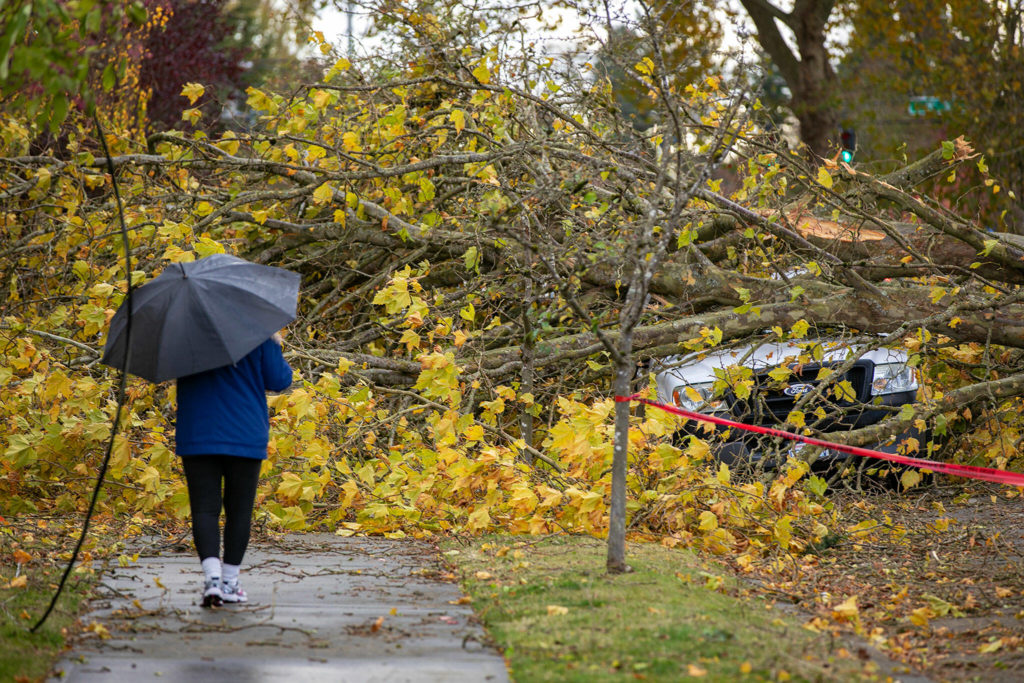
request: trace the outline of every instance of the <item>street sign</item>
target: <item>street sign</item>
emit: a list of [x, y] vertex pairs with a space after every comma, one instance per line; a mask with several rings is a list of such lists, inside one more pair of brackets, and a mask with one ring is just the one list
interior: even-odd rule
[[931, 113], [939, 113], [951, 110], [951, 103], [934, 96], [917, 96], [910, 98], [908, 105], [908, 113], [913, 116], [922, 116]]

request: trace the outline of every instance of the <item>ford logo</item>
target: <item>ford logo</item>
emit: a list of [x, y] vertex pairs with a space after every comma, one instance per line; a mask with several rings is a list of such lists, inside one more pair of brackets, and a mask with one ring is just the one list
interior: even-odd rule
[[788, 396], [795, 397], [810, 391], [814, 388], [812, 384], [791, 384], [783, 389], [783, 393]]

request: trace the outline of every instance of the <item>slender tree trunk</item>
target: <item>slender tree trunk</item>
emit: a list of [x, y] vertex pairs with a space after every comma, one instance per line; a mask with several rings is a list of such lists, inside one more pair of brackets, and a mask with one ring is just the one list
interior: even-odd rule
[[[628, 464], [628, 438], [630, 407], [630, 402], [617, 402], [615, 408], [615, 431], [612, 470], [612, 487], [609, 513], [610, 517], [607, 550], [607, 572], [614, 574], [623, 573], [629, 570], [625, 560], [626, 502], [626, 484]], [[630, 334], [629, 339], [623, 339], [620, 349], [622, 356], [616, 364], [615, 378], [613, 384], [615, 396], [629, 396], [633, 371]]]

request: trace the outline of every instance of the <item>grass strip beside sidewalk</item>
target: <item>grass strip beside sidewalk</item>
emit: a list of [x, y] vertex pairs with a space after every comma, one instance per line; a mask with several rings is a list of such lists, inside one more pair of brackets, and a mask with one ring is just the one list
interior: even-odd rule
[[748, 680], [853, 680], [872, 676], [871, 663], [864, 664], [824, 636], [803, 629], [800, 619], [754, 597], [744, 597], [733, 581], [703, 568], [693, 554], [650, 544], [630, 544], [626, 558], [635, 571], [614, 577], [605, 573], [605, 542], [588, 537], [554, 536], [539, 538], [496, 536], [463, 542], [453, 539], [442, 544], [447, 559], [452, 563], [487, 630], [505, 656], [515, 681], [611, 681], [624, 680], [675, 681], [689, 677], [715, 681]]
[[29, 567], [19, 574], [20, 580], [15, 577], [15, 567], [5, 563], [0, 572], [0, 681], [42, 681], [48, 673], [65, 645], [65, 640], [82, 606], [86, 594], [95, 582], [95, 576], [90, 574], [72, 574], [52, 614], [35, 634], [28, 631], [46, 611], [64, 567]]

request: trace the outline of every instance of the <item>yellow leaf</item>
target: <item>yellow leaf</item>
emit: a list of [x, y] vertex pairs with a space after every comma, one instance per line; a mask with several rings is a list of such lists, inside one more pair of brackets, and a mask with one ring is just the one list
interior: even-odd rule
[[817, 179], [818, 183], [827, 188], [832, 188], [833, 184], [833, 180], [827, 169], [823, 166], [820, 166], [818, 170]]
[[934, 616], [934, 612], [929, 607], [922, 607], [913, 611], [909, 617], [909, 620], [914, 624], [923, 628], [927, 628], [929, 624], [929, 619]]
[[194, 245], [195, 252], [201, 257], [206, 257], [213, 254], [220, 254], [225, 253], [225, 249], [223, 245], [209, 237], [205, 236], [198, 239]]
[[547, 614], [550, 616], [560, 616], [568, 614], [569, 610], [568, 608], [563, 606], [557, 605], [547, 605]]
[[25, 588], [27, 585], [27, 576], [23, 574], [13, 579], [8, 583], [7, 588]]
[[918, 470], [911, 468], [906, 470], [905, 470], [901, 476], [900, 480], [902, 488], [907, 489], [913, 488], [915, 486], [922, 480], [922, 476]]
[[307, 161], [312, 162], [320, 159], [326, 157], [326, 150], [322, 147], [318, 145], [312, 145], [308, 147], [306, 157]]
[[1000, 649], [1004, 644], [1003, 640], [1000, 638], [992, 641], [979, 647], [978, 652], [982, 654], [988, 654], [993, 653]]
[[204, 86], [198, 83], [186, 83], [179, 94], [186, 97], [189, 99], [190, 104], [194, 104], [204, 94], [205, 90]]
[[468, 441], [478, 441], [482, 439], [484, 435], [483, 425], [475, 424], [467, 428], [463, 433], [464, 438]]
[[109, 630], [103, 625], [95, 621], [94, 621], [85, 629], [92, 632], [98, 635], [102, 639], [109, 639], [111, 636]]
[[314, 91], [313, 98], [314, 105], [318, 110], [322, 112], [331, 99], [331, 93], [325, 90], [318, 89]]
[[356, 475], [369, 486], [373, 486], [375, 482], [375, 471], [371, 463], [366, 463], [365, 465], [356, 471]]
[[854, 594], [838, 605], [832, 608], [833, 618], [840, 620], [847, 620], [854, 619], [860, 613], [857, 604], [857, 598]]
[[481, 61], [472, 72], [473, 76], [482, 84], [489, 84], [491, 79], [491, 75], [484, 61]]
[[789, 515], [785, 515], [777, 521], [774, 526], [774, 535], [780, 546], [784, 549], [788, 548], [792, 538], [792, 525], [791, 527], [792, 517]]
[[299, 476], [291, 472], [284, 472], [282, 475], [282, 480], [277, 489], [277, 493], [283, 498], [288, 501], [292, 501], [298, 499], [302, 492], [303, 482]]
[[689, 664], [687, 668], [687, 672], [690, 677], [703, 677], [707, 675], [707, 670], [700, 666], [695, 664]]
[[790, 412], [786, 419], [786, 422], [800, 428], [804, 427], [806, 423], [805, 415], [803, 411], [795, 410]]
[[634, 68], [642, 74], [649, 76], [653, 74], [654, 68], [654, 62], [648, 57], [644, 57], [641, 61], [636, 64]]
[[705, 511], [700, 514], [699, 521], [699, 527], [701, 531], [707, 532], [712, 531], [718, 528], [718, 520], [716, 515], [709, 511]]
[[856, 397], [856, 393], [851, 383], [847, 380], [843, 380], [834, 387], [832, 392], [837, 401], [853, 401]]
[[359, 148], [359, 139], [358, 134], [352, 131], [350, 131], [343, 134], [342, 139], [342, 143], [345, 150], [350, 151], [357, 151]]
[[160, 481], [160, 472], [154, 467], [149, 464], [143, 471], [136, 481], [137, 483], [142, 485], [147, 492], [155, 492], [157, 485]]
[[314, 203], [318, 205], [322, 205], [330, 202], [333, 196], [333, 189], [328, 183], [324, 183], [314, 190], [312, 197]]
[[449, 119], [454, 125], [457, 131], [460, 132], [465, 128], [465, 112], [460, 109], [454, 109], [449, 115]]
[[405, 344], [409, 352], [419, 348], [421, 343], [421, 336], [411, 329], [406, 329], [399, 341], [400, 344]]
[[488, 580], [493, 578], [493, 575], [489, 572], [483, 570], [475, 572], [475, 578], [479, 580]]
[[486, 505], [478, 508], [469, 515], [465, 529], [471, 532], [485, 530], [490, 526], [491, 520], [488, 507]]

